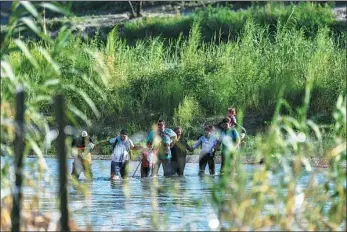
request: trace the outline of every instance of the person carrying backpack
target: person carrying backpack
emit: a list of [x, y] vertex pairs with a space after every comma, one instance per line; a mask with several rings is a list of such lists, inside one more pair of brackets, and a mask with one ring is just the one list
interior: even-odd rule
[[110, 140], [99, 143], [98, 145], [112, 145], [112, 149], [111, 168], [110, 176], [111, 180], [123, 178], [123, 179], [127, 177], [128, 171], [129, 160], [131, 159], [131, 151], [134, 150], [139, 150], [143, 148], [140, 146], [135, 146], [132, 141], [128, 136], [128, 132], [125, 128], [120, 131], [120, 136], [115, 137], [110, 139]]

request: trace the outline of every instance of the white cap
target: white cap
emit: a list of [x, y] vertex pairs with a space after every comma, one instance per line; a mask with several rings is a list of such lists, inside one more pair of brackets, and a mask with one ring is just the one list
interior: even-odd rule
[[84, 137], [88, 136], [88, 133], [86, 131], [82, 131], [81, 136]]

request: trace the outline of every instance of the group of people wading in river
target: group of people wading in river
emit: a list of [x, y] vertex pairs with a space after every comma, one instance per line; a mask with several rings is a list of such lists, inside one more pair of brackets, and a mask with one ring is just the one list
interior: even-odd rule
[[141, 155], [141, 170], [140, 168], [141, 177], [157, 176], [161, 165], [163, 168], [164, 176], [169, 176], [176, 175], [183, 176], [184, 172], [188, 151], [193, 151], [197, 148], [201, 149], [199, 160], [199, 175], [203, 175], [208, 164], [210, 176], [215, 174], [215, 154], [217, 150], [221, 150], [221, 169], [220, 173], [223, 174], [226, 157], [230, 157], [232, 153], [239, 149], [245, 134], [242, 132], [242, 139], [235, 127], [236, 125], [235, 108], [228, 108], [228, 116], [223, 119], [217, 126], [220, 132], [217, 136], [215, 126], [210, 125], [204, 128], [204, 133], [191, 147], [182, 135], [182, 128], [178, 127], [171, 129], [166, 127], [164, 120], [158, 120], [157, 124], [153, 130], [149, 132], [146, 142], [146, 147], [135, 145], [129, 137], [127, 129], [122, 129], [119, 136], [110, 139], [99, 143], [95, 145], [86, 131], [82, 132], [81, 136], [74, 138], [72, 143], [74, 160], [72, 171], [72, 176], [79, 178], [81, 172], [83, 172], [89, 181], [92, 177], [91, 163], [92, 165], [91, 153], [95, 146], [112, 145], [112, 153], [110, 173], [112, 179], [126, 178], [128, 175], [128, 168], [131, 157], [132, 150], [142, 150]]

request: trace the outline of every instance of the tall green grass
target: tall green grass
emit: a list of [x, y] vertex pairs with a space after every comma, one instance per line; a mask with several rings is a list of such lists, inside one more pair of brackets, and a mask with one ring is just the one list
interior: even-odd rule
[[277, 27], [279, 23], [296, 30], [302, 29], [306, 37], [314, 37], [320, 27], [326, 26], [337, 35], [342, 34], [345, 30], [344, 24], [336, 21], [331, 7], [328, 3], [324, 5], [310, 2], [303, 2], [296, 4], [288, 4], [276, 2], [269, 2], [264, 5], [252, 4], [252, 6], [246, 9], [235, 11], [230, 7], [209, 7], [197, 10], [190, 15], [185, 17], [157, 17], [125, 23], [121, 36], [131, 42], [151, 36], [155, 37], [160, 36], [166, 39], [178, 38], [181, 34], [187, 38], [194, 21], [199, 20], [201, 21], [202, 32], [204, 41], [209, 42], [216, 36], [219, 38], [216, 42], [225, 41], [232, 39], [236, 41], [245, 26], [247, 20], [251, 20], [263, 26], [269, 27], [271, 33], [275, 33], [279, 28]]
[[[94, 128], [108, 126], [117, 129], [133, 124], [133, 129], [149, 129], [151, 123], [161, 117], [168, 121], [170, 126], [177, 123], [179, 108], [187, 97], [195, 99], [198, 113], [194, 114], [192, 120], [201, 123], [208, 117], [225, 114], [227, 107], [233, 105], [244, 111], [246, 115], [255, 114], [271, 117], [280, 94], [294, 106], [301, 104], [305, 92], [304, 85], [307, 79], [312, 79], [313, 98], [308, 109], [308, 115], [331, 115], [338, 95], [345, 92], [346, 52], [332, 37], [328, 28], [322, 26], [313, 38], [307, 38], [303, 30], [296, 30], [279, 24], [275, 35], [271, 34], [270, 29], [259, 25], [250, 19], [245, 25], [237, 40], [219, 44], [201, 42], [201, 28], [198, 20], [194, 25], [187, 40], [180, 39], [171, 41], [167, 46], [159, 37], [137, 42], [135, 46], [129, 46], [119, 36], [116, 28], [110, 33], [106, 45], [97, 37], [85, 43], [78, 37], [70, 37], [60, 44], [61, 49], [58, 53], [49, 45], [45, 45], [39, 42], [30, 42], [29, 51], [40, 66], [47, 67], [47, 60], [40, 50], [43, 45], [60, 65], [58, 70], [37, 72], [27, 57], [18, 52], [9, 53], [9, 60], [17, 76], [38, 85], [42, 85], [58, 72], [61, 85], [60, 91], [64, 92], [69, 102], [77, 107], [89, 118], [95, 123], [95, 113], [100, 110], [100, 116]], [[49, 114], [52, 107], [48, 104], [38, 103], [42, 111]], [[9, 91], [5, 84], [2, 95], [6, 96]], [[80, 91], [70, 91], [72, 83]], [[73, 53], [73, 57], [66, 55]], [[38, 94], [33, 92], [33, 96]]]

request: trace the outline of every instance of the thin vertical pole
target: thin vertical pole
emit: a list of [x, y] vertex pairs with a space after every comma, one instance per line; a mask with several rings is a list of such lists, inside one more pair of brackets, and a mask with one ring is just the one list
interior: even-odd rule
[[59, 188], [60, 201], [61, 217], [60, 221], [61, 225], [61, 231], [70, 231], [69, 224], [68, 225], [69, 219], [68, 205], [67, 184], [67, 160], [65, 142], [65, 134], [64, 130], [65, 126], [65, 110], [64, 99], [62, 95], [55, 96], [55, 107], [56, 121], [58, 125], [59, 134], [57, 138], [56, 148], [59, 161], [59, 179], [60, 183]]
[[22, 170], [23, 164], [24, 142], [24, 113], [25, 109], [24, 102], [25, 97], [23, 88], [18, 88], [16, 95], [16, 106], [15, 125], [15, 129], [16, 135], [14, 143], [15, 157], [15, 186], [13, 194], [13, 206], [11, 214], [12, 227], [12, 231], [20, 231], [20, 217], [22, 193]]

